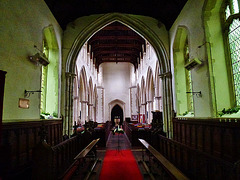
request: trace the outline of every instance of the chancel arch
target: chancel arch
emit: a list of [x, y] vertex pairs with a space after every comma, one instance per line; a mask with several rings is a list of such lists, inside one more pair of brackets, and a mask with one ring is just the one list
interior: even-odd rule
[[[163, 25], [159, 29], [159, 23], [156, 23], [155, 19], [149, 17], [145, 18], [142, 18], [139, 16], [117, 13], [110, 13], [108, 14], [92, 16], [86, 20], [85, 18], [76, 20], [74, 25], [79, 27], [78, 31], [72, 30], [69, 25], [67, 34], [73, 32], [72, 39], [68, 41], [68, 43], [72, 42], [72, 46], [69, 51], [63, 52], [68, 54], [64, 57], [66, 57], [66, 72], [73, 72], [76, 62], [76, 58], [81, 48], [86, 41], [95, 33], [105, 26], [112, 22], [117, 21], [124, 24], [129, 27], [133, 29], [146, 39], [151, 44], [155, 51], [159, 61], [160, 65], [160, 74], [163, 74], [163, 87], [165, 96], [162, 96], [165, 98], [163, 102], [165, 107], [163, 112], [164, 118], [170, 121], [172, 116], [172, 99], [171, 80], [169, 58], [168, 41], [166, 41], [161, 38], [161, 34], [163, 33], [167, 35], [167, 32]], [[71, 79], [68, 75], [66, 78], [66, 84], [70, 84], [68, 83], [71, 82]], [[65, 97], [69, 97], [68, 93], [72, 92], [66, 89]], [[69, 106], [72, 104], [67, 98], [66, 101], [66, 105]], [[65, 116], [69, 116], [67, 111], [70, 109], [66, 107]], [[85, 26], [82, 26], [81, 21], [82, 20], [86, 21]], [[67, 117], [64, 119], [68, 119], [72, 117]], [[153, 23], [148, 24], [151, 20]], [[67, 86], [65, 87], [69, 88], [71, 87]], [[166, 130], [169, 132], [169, 129]]]

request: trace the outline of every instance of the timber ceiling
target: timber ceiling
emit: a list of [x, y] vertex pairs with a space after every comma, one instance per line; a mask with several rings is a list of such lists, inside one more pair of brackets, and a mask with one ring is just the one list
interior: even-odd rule
[[88, 50], [92, 59], [97, 69], [101, 63], [108, 62], [129, 62], [133, 64], [137, 68], [140, 60], [145, 50], [146, 45], [145, 40], [134, 31], [128, 27], [118, 22], [114, 22], [100, 30], [89, 39], [88, 44]]

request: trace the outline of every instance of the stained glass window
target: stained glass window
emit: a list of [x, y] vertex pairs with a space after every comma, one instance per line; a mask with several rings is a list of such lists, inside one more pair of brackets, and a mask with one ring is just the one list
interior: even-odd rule
[[[239, 106], [240, 106], [240, 22], [238, 18], [237, 18], [232, 21], [228, 28], [228, 37], [230, 53], [232, 69], [232, 73], [234, 88], [235, 95], [236, 101], [236, 105]], [[225, 13], [226, 19], [227, 19], [232, 15], [238, 13], [239, 13], [239, 8], [238, 1], [236, 0], [231, 0], [229, 5], [226, 6]]]

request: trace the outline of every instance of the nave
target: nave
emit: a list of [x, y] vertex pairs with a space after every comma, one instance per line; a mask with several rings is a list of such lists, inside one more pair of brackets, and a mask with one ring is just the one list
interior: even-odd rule
[[[162, 176], [165, 179], [188, 179], [239, 179], [240, 171], [240, 165], [239, 144], [237, 143], [240, 139], [240, 122], [229, 119], [196, 120], [192, 119], [188, 121], [178, 118], [174, 118], [173, 123], [174, 135], [172, 139], [167, 138], [160, 125], [156, 125], [154, 121], [156, 128], [150, 127], [146, 124], [133, 122], [123, 122], [123, 128], [124, 134], [117, 134], [113, 135], [111, 122], [102, 123], [86, 122], [84, 129], [74, 126], [74, 133], [71, 137], [65, 136], [62, 137], [62, 120], [44, 120], [40, 121], [15, 123], [4, 124], [3, 128], [2, 145], [0, 157], [1, 172], [3, 179], [82, 179], [88, 177], [88, 179], [99, 179], [105, 164], [104, 162], [108, 151], [112, 151], [112, 157], [124, 159], [125, 155], [123, 151], [130, 150], [134, 157], [135, 165], [139, 167], [134, 170], [141, 172], [141, 176], [145, 179], [157, 179]], [[106, 171], [109, 176], [113, 170], [110, 164], [110, 169]], [[132, 166], [126, 170], [133, 170]], [[95, 163], [97, 165], [92, 168]], [[140, 143], [140, 138], [143, 143]]]

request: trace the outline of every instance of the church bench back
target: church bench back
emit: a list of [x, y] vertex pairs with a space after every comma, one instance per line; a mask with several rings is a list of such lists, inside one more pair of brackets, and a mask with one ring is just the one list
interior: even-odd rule
[[219, 118], [198, 119], [196, 118], [174, 118], [173, 121], [173, 138], [174, 140], [194, 148], [212, 155], [219, 158], [224, 159], [231, 162], [235, 162], [237, 158], [240, 159], [240, 119], [232, 118], [233, 119]]
[[[40, 137], [39, 135], [42, 127], [44, 126], [46, 133], [46, 138], [47, 142], [51, 145], [55, 145], [62, 142], [62, 119], [55, 119], [53, 120], [39, 120], [19, 122], [13, 122], [3, 123], [2, 130], [2, 136], [1, 147], [2, 145], [1, 151], [5, 149], [5, 152], [1, 152], [0, 157], [1, 160], [0, 165], [1, 168], [1, 163], [7, 170], [6, 174], [9, 178], [13, 178], [16, 176], [21, 178], [21, 174], [24, 174], [23, 176], [32, 174], [28, 172], [31, 168], [32, 160], [32, 153], [33, 149], [40, 141]], [[20, 172], [21, 169], [21, 173]]]

